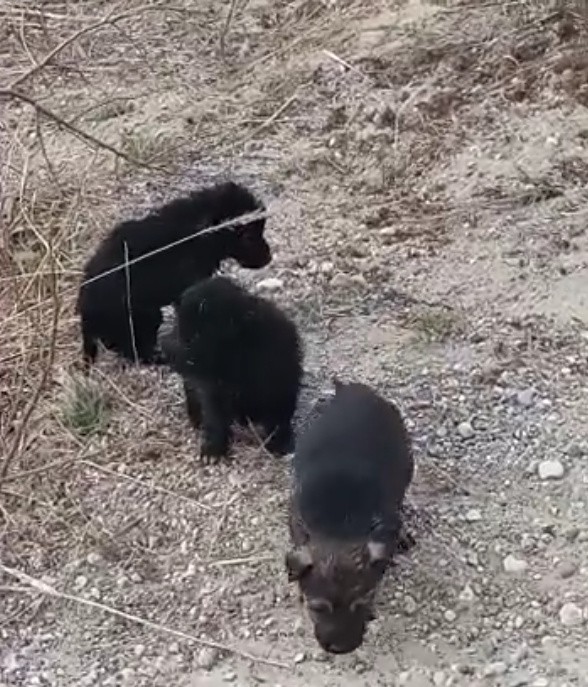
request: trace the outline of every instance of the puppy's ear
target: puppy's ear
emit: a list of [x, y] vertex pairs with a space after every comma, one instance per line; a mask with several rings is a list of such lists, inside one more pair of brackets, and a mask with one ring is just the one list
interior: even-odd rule
[[308, 546], [303, 546], [292, 550], [287, 553], [285, 559], [286, 567], [288, 575], [288, 581], [292, 582], [300, 580], [311, 568], [313, 564], [312, 559], [311, 552]]

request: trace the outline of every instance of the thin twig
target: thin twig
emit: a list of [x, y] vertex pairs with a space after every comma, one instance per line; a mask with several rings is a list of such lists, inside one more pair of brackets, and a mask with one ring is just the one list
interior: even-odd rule
[[110, 469], [86, 459], [80, 459], [78, 462], [91, 468], [116, 477], [133, 483], [149, 490], [155, 491], [192, 504], [205, 511], [210, 512], [215, 509], [191, 498], [172, 491], [160, 486], [149, 484], [139, 479]]
[[239, 0], [230, 0], [230, 4], [226, 19], [225, 21], [219, 37], [219, 44], [220, 54], [223, 61], [227, 60], [226, 59], [226, 54], [225, 50], [226, 40], [235, 12], [236, 6]]
[[[55, 357], [57, 333], [60, 313], [60, 304], [57, 280], [56, 276], [53, 272], [51, 280], [51, 287], [53, 302], [53, 315], [49, 340], [49, 348], [47, 360], [42, 372], [40, 381], [34, 392], [28, 407], [24, 413], [12, 444], [0, 468], [0, 487], [8, 473], [9, 466], [16, 456], [20, 447], [26, 429], [36, 407], [44, 390], [52, 370]], [[54, 259], [52, 246], [49, 247], [49, 260], [52, 268], [54, 266]]]
[[257, 656], [233, 647], [209, 640], [203, 639], [187, 633], [159, 624], [136, 615], [130, 614], [98, 602], [62, 592], [47, 584], [21, 571], [0, 564], [0, 569], [10, 576], [28, 584], [35, 590], [47, 595], [84, 606], [95, 609], [158, 631], [163, 632], [200, 645], [236, 655], [253, 662], [286, 669], [292, 669], [289, 664]]
[[[220, 223], [214, 226], [199, 230], [185, 237], [137, 257], [129, 260], [128, 265], [130, 266], [182, 244], [199, 237], [214, 233], [228, 227], [233, 227], [251, 222], [258, 219], [268, 218], [268, 213], [265, 211], [255, 211], [255, 212], [244, 214], [226, 221]], [[87, 285], [119, 271], [125, 268], [125, 264], [123, 263], [114, 267], [84, 281], [82, 285]]]
[[147, 163], [139, 160], [119, 149], [97, 138], [66, 121], [57, 114], [46, 108], [31, 97], [19, 91], [15, 91], [11, 89], [0, 89], [0, 97], [6, 97], [24, 102], [35, 108], [36, 111], [56, 123], [59, 127], [64, 129], [95, 147], [104, 149], [134, 165], [156, 171], [166, 173], [169, 171], [164, 168]]
[[138, 351], [137, 352], [133, 313], [132, 308], [131, 291], [130, 278], [128, 245], [126, 241], [123, 242], [124, 256], [126, 297], [127, 303], [127, 311], [130, 334], [134, 360], [136, 366], [139, 362]]
[[84, 35], [100, 28], [106, 25], [112, 25], [124, 19], [146, 11], [161, 10], [168, 10], [169, 8], [164, 5], [152, 6], [154, 5], [146, 5], [134, 9], [125, 11], [113, 16], [112, 12], [108, 14], [100, 20], [75, 32], [65, 39], [24, 73], [10, 83], [8, 88], [12, 89], [21, 84], [49, 63], [55, 57], [67, 47]]

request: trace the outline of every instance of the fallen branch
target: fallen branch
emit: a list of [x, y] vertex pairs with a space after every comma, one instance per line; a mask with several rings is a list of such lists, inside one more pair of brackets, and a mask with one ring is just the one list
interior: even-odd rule
[[143, 162], [129, 155], [123, 151], [99, 139], [68, 122], [58, 115], [50, 110], [46, 108], [31, 97], [23, 93], [9, 89], [0, 89], [0, 96], [22, 101], [33, 107], [37, 113], [42, 115], [56, 123], [59, 127], [68, 131], [77, 137], [89, 143], [94, 147], [104, 149], [134, 165], [156, 171], [167, 173], [167, 169]]
[[0, 564], [0, 569], [10, 576], [28, 584], [31, 588], [48, 596], [65, 600], [87, 607], [96, 609], [109, 614], [170, 635], [193, 642], [202, 646], [230, 653], [253, 662], [281, 668], [290, 669], [290, 665], [250, 654], [239, 649], [213, 641], [199, 638], [189, 634], [119, 610], [101, 603], [62, 592], [47, 584], [21, 571]]

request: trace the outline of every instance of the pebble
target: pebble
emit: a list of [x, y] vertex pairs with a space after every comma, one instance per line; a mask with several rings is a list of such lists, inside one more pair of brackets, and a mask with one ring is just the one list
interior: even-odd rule
[[549, 687], [549, 683], [548, 679], [543, 677], [540, 677], [535, 679], [533, 683], [533, 687]]
[[551, 460], [546, 460], [539, 463], [538, 470], [538, 474], [541, 480], [550, 480], [561, 479], [564, 474], [564, 469], [563, 464], [558, 460], [555, 459]]
[[218, 660], [219, 656], [219, 652], [213, 648], [205, 647], [200, 650], [196, 658], [196, 662], [197, 666], [207, 671], [212, 669]]
[[474, 430], [471, 423], [466, 421], [467, 422], [462, 422], [458, 425], [457, 430], [459, 434], [462, 438], [466, 439], [470, 438], [474, 436]]
[[87, 559], [88, 564], [92, 565], [96, 565], [100, 562], [102, 558], [100, 554], [95, 552], [92, 552], [88, 554]]
[[578, 570], [578, 566], [575, 562], [571, 561], [564, 561], [558, 566], [557, 571], [558, 576], [562, 579], [567, 579], [573, 576]]
[[500, 661], [489, 663], [483, 670], [483, 677], [494, 677], [502, 675], [506, 673], [507, 669], [507, 663]]
[[137, 658], [140, 658], [145, 652], [145, 645], [141, 644], [139, 644], [134, 647], [134, 653]]
[[583, 621], [583, 613], [581, 608], [576, 604], [572, 602], [568, 602], [563, 605], [560, 610], [559, 613], [560, 622], [566, 626], [571, 627], [580, 625]]
[[471, 586], [466, 585], [460, 593], [459, 596], [459, 600], [463, 602], [470, 602], [475, 600], [476, 596]]
[[507, 555], [503, 561], [503, 565], [505, 572], [510, 573], [522, 573], [528, 568], [528, 564], [525, 560], [517, 558], [512, 555]]
[[568, 446], [567, 451], [567, 455], [571, 458], [575, 459], [583, 457], [585, 452], [585, 448], [579, 444], [573, 443]]
[[228, 671], [230, 672], [226, 672], [223, 676], [223, 681], [226, 682], [234, 682], [237, 678], [237, 674], [233, 671]]
[[465, 517], [466, 521], [471, 523], [478, 522], [482, 519], [482, 515], [480, 511], [477, 509], [471, 509], [466, 512]]
[[444, 617], [446, 621], [451, 623], [455, 621], [457, 617], [457, 615], [453, 610], [449, 609], [444, 612]]
[[511, 675], [508, 681], [508, 687], [523, 687], [529, 684], [530, 680], [530, 675], [525, 671], [517, 671]]
[[74, 584], [77, 590], [78, 589], [82, 589], [87, 585], [88, 581], [87, 577], [83, 576], [85, 575], [81, 575], [77, 577], [76, 578]]
[[411, 596], [406, 596], [404, 602], [404, 611], [406, 615], [410, 616], [415, 614], [418, 607], [415, 599]]
[[529, 388], [524, 390], [519, 391], [516, 396], [518, 404], [524, 407], [530, 407], [533, 403], [535, 394], [535, 390], [533, 388]]
[[304, 662], [306, 658], [306, 656], [304, 652], [300, 652], [294, 656], [294, 663], [298, 665]]
[[275, 292], [280, 290], [284, 287], [284, 283], [280, 278], [271, 277], [258, 282], [257, 286], [259, 290], [264, 290], [270, 292]]
[[437, 687], [443, 687], [446, 683], [446, 677], [444, 672], [442, 671], [436, 671], [433, 675], [433, 684]]

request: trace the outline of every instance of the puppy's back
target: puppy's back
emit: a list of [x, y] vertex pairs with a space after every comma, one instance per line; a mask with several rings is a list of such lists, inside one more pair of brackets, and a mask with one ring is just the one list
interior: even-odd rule
[[353, 537], [367, 534], [373, 525], [374, 520], [401, 503], [406, 489], [412, 478], [413, 464], [408, 435], [398, 409], [365, 385], [356, 383], [344, 384], [338, 383], [335, 396], [322, 413], [308, 428], [298, 442], [294, 460], [295, 479], [297, 484], [298, 504], [302, 517], [309, 526], [330, 536]]

